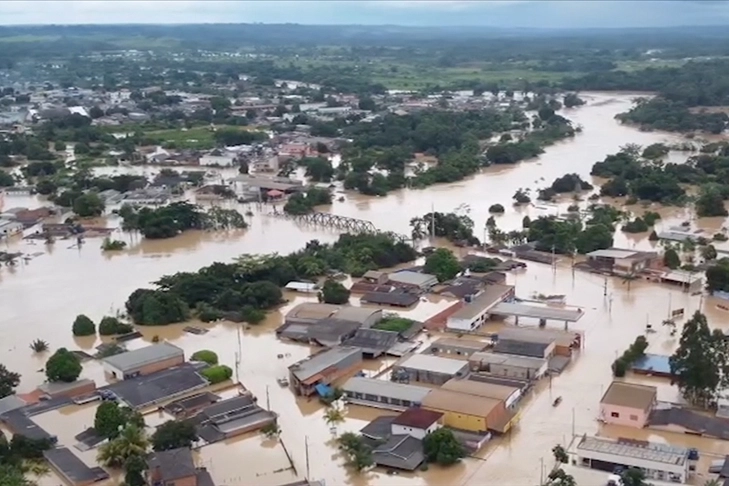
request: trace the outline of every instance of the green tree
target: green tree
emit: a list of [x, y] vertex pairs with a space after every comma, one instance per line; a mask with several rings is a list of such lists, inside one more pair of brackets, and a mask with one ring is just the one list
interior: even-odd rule
[[490, 214], [491, 213], [502, 214], [506, 211], [505, 210], [503, 205], [497, 203], [490, 206], [488, 210]]
[[276, 421], [272, 421], [260, 430], [266, 438], [273, 439], [278, 438], [282, 432], [280, 427]]
[[147, 465], [145, 459], [139, 455], [131, 455], [124, 461], [123, 468], [125, 473], [124, 478], [124, 486], [145, 486], [149, 483], [145, 480], [144, 474], [147, 469]]
[[552, 453], [556, 462], [565, 464], [569, 462], [569, 457], [564, 447], [558, 444], [552, 448]]
[[30, 347], [34, 352], [39, 353], [44, 352], [48, 350], [49, 346], [47, 342], [41, 339], [36, 339], [31, 343]]
[[92, 320], [85, 315], [81, 314], [76, 317], [72, 327], [72, 331], [74, 336], [88, 336], [96, 334], [96, 326]]
[[576, 482], [573, 476], [565, 473], [563, 469], [559, 468], [551, 472], [548, 476], [549, 482], [549, 486], [576, 486]]
[[621, 479], [623, 486], [648, 486], [649, 483], [646, 482], [646, 478], [645, 474], [643, 470], [638, 468], [628, 468], [621, 473]]
[[210, 350], [200, 350], [194, 353], [193, 353], [190, 359], [194, 361], [199, 361], [204, 362], [210, 365], [216, 365], [219, 363], [218, 356], [216, 353]]
[[440, 428], [435, 431], [427, 434], [423, 441], [423, 449], [427, 462], [435, 463], [446, 466], [459, 462], [466, 454], [464, 447], [458, 441], [451, 430], [444, 428]]
[[0, 399], [13, 394], [15, 389], [20, 383], [20, 374], [13, 372], [8, 370], [6, 366], [0, 363]]
[[77, 356], [69, 351], [65, 348], [59, 348], [47, 361], [45, 367], [45, 371], [47, 378], [50, 382], [73, 382], [78, 378], [82, 370], [82, 366]]
[[134, 331], [134, 329], [131, 325], [121, 322], [118, 318], [110, 316], [106, 316], [101, 319], [99, 326], [99, 334], [103, 336], [115, 335], [122, 334], [126, 334]]
[[58, 188], [56, 183], [52, 179], [48, 178], [42, 178], [36, 183], [35, 187], [38, 194], [45, 195], [50, 195], [55, 193]]
[[179, 421], [171, 420], [164, 423], [157, 428], [151, 438], [152, 447], [156, 451], [162, 451], [186, 447], [189, 449], [198, 438], [195, 426], [191, 421]]
[[104, 213], [105, 207], [104, 201], [95, 193], [87, 193], [77, 197], [73, 203], [73, 212], [81, 217], [97, 217]]
[[450, 250], [443, 248], [439, 248], [429, 255], [427, 256], [424, 267], [425, 272], [436, 276], [439, 282], [447, 281], [453, 278], [462, 270], [459, 262], [454, 254]]
[[15, 180], [13, 176], [9, 173], [2, 170], [0, 170], [0, 187], [10, 187], [15, 185]]
[[225, 365], [214, 365], [216, 366], [211, 366], [201, 371], [201, 373], [211, 384], [215, 384], [220, 383], [227, 380], [231, 378], [233, 374], [233, 372], [231, 368]]
[[347, 465], [353, 468], [358, 472], [368, 468], [374, 465], [374, 461], [372, 455], [372, 449], [363, 441], [362, 437], [350, 432], [346, 432], [339, 437], [337, 441], [341, 450], [343, 451], [347, 458]]
[[716, 249], [713, 245], [708, 245], [704, 247], [703, 247], [701, 251], [702, 258], [707, 261], [716, 259], [718, 255]]
[[672, 374], [684, 398], [694, 405], [706, 407], [711, 406], [716, 400], [721, 389], [726, 388], [729, 383], [729, 377], [725, 372], [729, 367], [729, 347], [721, 330], [717, 329], [712, 333], [709, 328], [706, 316], [697, 311], [684, 325], [678, 348], [669, 360]]
[[711, 184], [700, 187], [699, 196], [695, 202], [696, 212], [699, 217], [711, 217], [726, 216], [729, 214], [724, 205], [724, 199], [722, 189], [721, 187], [714, 184]]
[[58, 152], [65, 151], [66, 149], [66, 144], [62, 141], [56, 141], [54, 144], [54, 150]]
[[725, 258], [722, 258], [706, 269], [707, 288], [710, 292], [719, 291], [729, 291], [729, 259]]
[[314, 157], [310, 158], [304, 158], [299, 161], [299, 165], [306, 166], [306, 171], [305, 175], [315, 182], [329, 182], [334, 175], [334, 170], [332, 164], [327, 158], [321, 157]]
[[665, 252], [663, 258], [663, 262], [665, 266], [671, 269], [675, 269], [681, 267], [681, 260], [676, 250], [672, 248], [668, 248]]
[[108, 439], [112, 439], [118, 436], [121, 430], [127, 423], [127, 415], [120, 406], [115, 402], [105, 401], [100, 404], [96, 410], [94, 421], [94, 428], [99, 435]]
[[345, 304], [349, 302], [350, 295], [350, 291], [340, 283], [332, 279], [327, 279], [324, 284], [319, 294], [319, 301], [329, 304]]
[[144, 429], [134, 425], [127, 425], [118, 436], [100, 447], [97, 459], [103, 465], [108, 467], [119, 468], [123, 467], [127, 460], [133, 456], [144, 457], [147, 452], [149, 445], [149, 441], [145, 434]]
[[343, 412], [336, 408], [332, 407], [328, 407], [323, 417], [328, 426], [335, 426], [340, 423], [344, 422], [345, 418]]

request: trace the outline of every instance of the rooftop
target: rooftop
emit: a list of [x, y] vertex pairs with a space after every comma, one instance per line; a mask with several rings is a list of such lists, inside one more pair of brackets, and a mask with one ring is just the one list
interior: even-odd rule
[[21, 435], [31, 439], [49, 439], [54, 437], [34, 422], [20, 410], [16, 409], [0, 416], [0, 420], [7, 425], [7, 426], [13, 433]]
[[376, 465], [380, 466], [412, 471], [416, 469], [425, 459], [423, 449], [422, 441], [408, 435], [393, 435], [385, 443], [378, 446], [372, 452], [373, 459]]
[[424, 399], [422, 405], [426, 408], [450, 412], [479, 417], [487, 417], [493, 410], [501, 405], [503, 401], [498, 399], [482, 397], [465, 393], [443, 389], [433, 389]]
[[533, 342], [508, 339], [498, 339], [494, 346], [494, 352], [515, 355], [535, 357], [544, 357], [546, 349], [552, 344], [550, 343]]
[[99, 467], [92, 468], [87, 465], [67, 448], [64, 447], [60, 448], [55, 448], [44, 451], [43, 456], [49, 463], [56, 470], [73, 485], [87, 484], [90, 482], [100, 481], [109, 478], [109, 474]]
[[419, 297], [411, 293], [399, 292], [368, 292], [361, 296], [361, 302], [379, 305], [391, 305], [405, 307], [409, 307], [415, 304], [419, 301]]
[[653, 354], [646, 354], [632, 364], [631, 369], [634, 371], [650, 374], [654, 373], [656, 374], [671, 375], [671, 370], [669, 360], [669, 356]]
[[426, 429], [439, 421], [442, 417], [444, 413], [424, 409], [417, 407], [413, 407], [404, 411], [393, 420], [392, 424], [421, 429]]
[[602, 249], [587, 253], [586, 257], [599, 258], [605, 258], [624, 259], [633, 257], [641, 253], [634, 250], [621, 249], [615, 248], [611, 248], [609, 249]]
[[600, 403], [643, 410], [650, 408], [656, 400], [657, 391], [656, 387], [636, 384], [618, 381], [613, 381], [601, 399]]
[[489, 343], [470, 339], [448, 338], [439, 338], [431, 344], [431, 348], [457, 348], [469, 350], [474, 352], [484, 350], [489, 346]]
[[48, 395], [61, 394], [91, 385], [96, 386], [94, 381], [90, 379], [80, 379], [70, 383], [60, 382], [50, 382], [41, 384], [38, 388], [39, 390]]
[[556, 341], [560, 345], [569, 345], [573, 343], [577, 335], [573, 332], [551, 329], [532, 328], [524, 327], [508, 327], [499, 331], [498, 335], [498, 339], [510, 340], [549, 344]]
[[194, 366], [187, 364], [148, 375], [121, 381], [105, 387], [132, 408], [142, 408], [161, 401], [174, 398], [184, 393], [205, 387], [209, 383], [197, 371]]
[[301, 381], [305, 381], [318, 374], [352, 356], [357, 355], [361, 356], [362, 351], [358, 348], [343, 346], [337, 346], [320, 352], [294, 364], [289, 367], [294, 376]]
[[559, 308], [544, 306], [531, 305], [523, 303], [507, 302], [500, 302], [491, 309], [492, 313], [507, 316], [517, 316], [572, 322], [576, 322], [585, 314], [581, 309]]
[[364, 395], [372, 395], [377, 397], [384, 396], [393, 399], [406, 400], [415, 403], [420, 403], [431, 390], [430, 388], [378, 379], [361, 377], [352, 377], [343, 384], [342, 389], [346, 392], [360, 393]]
[[455, 375], [463, 371], [468, 365], [467, 361], [456, 360], [438, 356], [419, 354], [414, 354], [404, 359], [395, 365], [397, 367], [408, 368], [437, 373]]
[[307, 326], [307, 337], [309, 340], [316, 341], [323, 345], [327, 345], [327, 343], [339, 343], [343, 339], [353, 334], [362, 324], [358, 322], [349, 320], [342, 320], [335, 317], [323, 319]]
[[159, 362], [179, 356], [184, 356], [183, 349], [168, 343], [158, 343], [138, 349], [103, 358], [103, 362], [123, 372], [132, 370], [153, 363]]
[[442, 385], [442, 389], [459, 392], [482, 397], [503, 400], [507, 400], [515, 394], [519, 392], [519, 388], [467, 379], [462, 379], [454, 378]]
[[367, 308], [355, 306], [344, 306], [337, 311], [332, 317], [336, 319], [355, 322], [363, 324], [373, 316], [382, 314], [382, 310], [378, 309]]
[[360, 433], [367, 438], [379, 441], [379, 440], [383, 440], [392, 435], [391, 430], [391, 426], [396, 417], [390, 416], [379, 416], [374, 419], [364, 427], [360, 429]]
[[0, 415], [23, 407], [27, 404], [26, 401], [16, 395], [10, 395], [1, 399], [0, 400]]
[[489, 310], [502, 301], [514, 288], [513, 286], [497, 284], [493, 284], [486, 287], [483, 292], [479, 294], [469, 303], [453, 314], [450, 318], [457, 319], [473, 319], [481, 313]]
[[472, 355], [470, 359], [472, 361], [491, 364], [527, 368], [539, 368], [545, 364], [546, 360], [542, 358], [505, 354], [486, 352], [477, 352]]
[[437, 280], [434, 275], [412, 271], [406, 270], [392, 273], [388, 277], [390, 281], [403, 284], [419, 286], [424, 286], [434, 282], [434, 278], [436, 282]]
[[168, 481], [172, 481], [195, 475], [197, 471], [193, 460], [192, 451], [188, 448], [180, 448], [152, 453], [149, 457], [147, 461], [151, 474], [156, 470], [159, 474], [161, 480]]
[[220, 401], [205, 408], [200, 412], [210, 420], [216, 422], [220, 422], [224, 421], [231, 416], [236, 414], [243, 410], [257, 406], [254, 398], [250, 395], [241, 395], [225, 400]]
[[397, 332], [374, 329], [361, 329], [357, 330], [354, 336], [350, 339], [346, 341], [346, 345], [360, 348], [364, 353], [373, 354], [380, 354], [385, 352], [391, 348], [398, 340], [399, 335]]
[[625, 439], [611, 440], [594, 437], [584, 436], [577, 446], [577, 450], [583, 450], [639, 459], [660, 463], [682, 466], [687, 460], [689, 453], [688, 449], [661, 444]]
[[297, 319], [310, 319], [314, 320], [323, 319], [332, 316], [340, 307], [335, 305], [319, 303], [302, 303], [292, 308], [286, 315], [286, 319], [292, 318]]

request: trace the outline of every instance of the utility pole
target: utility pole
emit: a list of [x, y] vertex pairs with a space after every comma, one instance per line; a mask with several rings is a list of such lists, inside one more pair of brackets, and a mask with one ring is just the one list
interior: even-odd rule
[[556, 246], [552, 245], [552, 265], [553, 273], [557, 274], [556, 273], [556, 268], [555, 251], [555, 247]]
[[573, 406], [572, 411], [572, 436], [574, 439], [575, 435], [575, 409]]
[[267, 384], [266, 388], [266, 392], [267, 410], [270, 411], [271, 411], [270, 402], [269, 387]]
[[607, 296], [607, 277], [604, 277], [603, 291], [603, 295], [606, 296]]
[[540, 459], [540, 486], [542, 486], [544, 483], [544, 459], [542, 456]]
[[308, 481], [310, 478], [310, 464], [309, 453], [308, 436], [305, 436], [305, 449], [306, 471], [306, 475], [305, 477]]

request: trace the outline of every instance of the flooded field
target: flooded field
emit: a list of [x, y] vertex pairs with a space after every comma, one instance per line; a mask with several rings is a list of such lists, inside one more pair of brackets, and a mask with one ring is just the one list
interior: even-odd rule
[[[287, 295], [292, 300], [258, 326], [241, 330], [238, 324], [197, 325], [210, 329], [206, 335], [187, 334], [182, 325], [140, 328], [145, 338], [128, 343], [131, 349], [144, 345], [156, 335], [184, 348], [188, 356], [199, 349], [215, 349], [222, 363], [232, 366], [240, 349], [240, 363], [236, 371], [240, 382], [280, 416], [282, 437], [297, 472], [293, 472], [281, 448], [256, 435], [206, 447], [199, 454], [200, 465], [206, 466], [219, 485], [269, 486], [306, 474], [306, 448], [308, 441], [310, 477], [335, 485], [531, 485], [539, 481], [541, 462], [551, 465], [551, 449], [556, 443], [568, 444], [573, 434], [594, 433], [689, 445], [716, 455], [729, 454], [729, 444], [663, 433], [600, 426], [596, 419], [599, 399], [611, 380], [610, 364], [650, 322], [658, 332], [648, 336], [651, 353], [670, 354], [678, 342], [661, 323], [671, 309], [684, 308], [687, 316], [701, 306], [713, 326], [729, 331], [728, 317], [708, 298], [690, 296], [679, 289], [638, 282], [627, 285], [620, 280], [572, 271], [567, 261], [556, 268], [530, 262], [526, 271], [509, 275], [507, 283], [516, 285], [516, 296], [529, 297], [533, 292], [568, 295], [568, 303], [582, 307], [587, 314], [574, 328], [585, 332], [584, 350], [565, 372], [547, 383], [525, 403], [520, 423], [506, 437], [493, 441], [474, 458], [446, 470], [436, 467], [411, 475], [389, 475], [376, 471], [357, 476], [344, 468], [318, 402], [299, 399], [276, 383], [290, 364], [309, 355], [309, 347], [278, 341], [272, 332], [288, 309], [308, 298]], [[71, 248], [72, 241], [58, 241], [52, 246], [15, 241], [8, 245], [9, 250], [44, 254], [16, 267], [0, 267], [0, 355], [4, 364], [23, 375], [19, 391], [27, 392], [44, 381], [43, 365], [48, 355], [33, 355], [28, 344], [38, 337], [48, 341], [52, 348], [91, 349], [100, 343], [94, 338], [73, 338], [70, 327], [76, 315], [82, 312], [95, 320], [122, 308], [129, 293], [169, 273], [193, 270], [216, 261], [227, 261], [243, 253], [293, 252], [309, 240], [334, 241], [336, 232], [298, 225], [291, 221], [272, 217], [254, 209], [248, 230], [226, 233], [190, 232], [171, 240], [142, 241], [120, 233], [113, 236], [131, 242], [129, 251], [102, 255], [99, 239], [88, 240], [82, 248]], [[490, 204], [503, 203], [507, 213], [496, 218], [501, 229], [520, 228], [522, 218], [564, 210], [573, 201], [565, 201], [552, 208], [511, 208], [511, 197], [518, 188], [542, 188], [564, 173], [575, 172], [587, 178], [592, 164], [626, 144], [676, 143], [682, 140], [674, 135], [642, 132], [617, 123], [612, 117], [630, 107], [630, 95], [590, 94], [586, 106], [562, 113], [584, 129], [575, 139], [550, 147], [539, 159], [514, 166], [490, 168], [466, 181], [418, 190], [403, 190], [378, 199], [348, 194], [330, 207], [333, 213], [372, 221], [380, 229], [409, 234], [408, 220], [431, 210], [447, 212], [465, 206], [478, 229], [484, 226]], [[38, 415], [38, 421], [65, 444], [72, 445], [74, 436], [93, 422], [93, 405]], [[382, 412], [351, 405], [339, 431], [356, 431]], [[424, 320], [449, 304], [443, 299], [419, 303], [413, 310], [402, 314]], [[615, 246], [649, 248], [648, 236], [616, 234]], [[678, 401], [677, 393], [666, 380], [636, 379], [659, 386], [659, 400]], [[657, 230], [691, 218], [685, 210], [668, 208]], [[99, 363], [86, 362], [84, 374], [100, 383], [104, 377]], [[41, 201], [15, 196], [6, 200], [6, 206], [38, 206]], [[714, 233], [725, 221], [716, 218], [696, 221], [703, 228]], [[93, 464], [95, 451], [81, 453], [82, 460]], [[48, 477], [41, 484], [56, 485], [61, 481]], [[146, 421], [155, 425], [160, 419], [155, 412]], [[559, 408], [551, 405], [557, 396], [564, 398]], [[671, 154], [676, 162], [689, 154]]]

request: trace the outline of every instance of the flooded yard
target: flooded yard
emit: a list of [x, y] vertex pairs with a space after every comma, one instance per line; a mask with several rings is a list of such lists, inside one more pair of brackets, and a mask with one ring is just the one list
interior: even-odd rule
[[[526, 402], [519, 422], [507, 436], [492, 441], [474, 458], [446, 470], [438, 467], [413, 474], [388, 475], [378, 470], [359, 475], [345, 469], [318, 401], [295, 397], [289, 389], [280, 387], [275, 380], [287, 374], [287, 366], [310, 355], [310, 347], [278, 340], [273, 332], [287, 311], [296, 304], [317, 299], [288, 293], [289, 302], [259, 325], [245, 328], [233, 323], [193, 324], [210, 330], [202, 336], [183, 332], [184, 325], [140, 328], [144, 339], [129, 342], [130, 350], [148, 344], [156, 336], [183, 348], [187, 357], [201, 349], [214, 349], [223, 364], [233, 366], [239, 356], [235, 377], [258, 397], [260, 405], [279, 414], [283, 441], [291, 461], [281, 446], [256, 434], [201, 448], [198, 464], [208, 468], [218, 485], [272, 486], [306, 475], [308, 450], [310, 477], [332, 484], [371, 485], [534, 485], [540, 480], [542, 463], [552, 465], [551, 448], [558, 443], [569, 445], [573, 434], [598, 434], [611, 437], [630, 437], [693, 447], [715, 455], [729, 454], [729, 443], [654, 431], [601, 426], [597, 420], [600, 398], [612, 379], [610, 364], [651, 323], [657, 332], [649, 335], [649, 353], [670, 354], [679, 342], [661, 322], [671, 309], [684, 308], [687, 316], [701, 308], [712, 326], [729, 332], [729, 320], [710, 298], [689, 295], [676, 288], [640, 282], [628, 285], [621, 280], [573, 271], [567, 261], [555, 268], [531, 262], [526, 270], [508, 275], [507, 283], [516, 286], [516, 295], [527, 298], [534, 293], [567, 295], [567, 303], [581, 307], [586, 315], [571, 328], [585, 332], [584, 346], [577, 358], [561, 375], [542, 383]], [[99, 339], [72, 337], [71, 326], [76, 314], [84, 313], [96, 321], [121, 309], [130, 293], [170, 273], [192, 271], [216, 261], [226, 262], [243, 253], [292, 252], [310, 240], [335, 241], [337, 232], [302, 225], [256, 212], [247, 230], [227, 233], [189, 232], [170, 240], [144, 241], [119, 233], [113, 237], [130, 241], [130, 250], [102, 255], [98, 240], [89, 240], [82, 248], [69, 248], [70, 241], [57, 241], [54, 246], [13, 240], [7, 250], [45, 253], [16, 267], [0, 267], [0, 352], [7, 367], [23, 374], [19, 392], [28, 392], [45, 380], [42, 369], [48, 354], [33, 355], [28, 345], [38, 337], [49, 342], [51, 349], [65, 347], [92, 352]], [[504, 230], [520, 228], [524, 215], [534, 218], [546, 212], [535, 206], [512, 209], [510, 200], [518, 188], [542, 188], [561, 175], [572, 172], [588, 178], [592, 164], [626, 144], [674, 143], [682, 140], [672, 135], [642, 132], [615, 122], [614, 115], [629, 109], [631, 95], [586, 94], [588, 105], [563, 114], [585, 129], [573, 139], [550, 147], [536, 160], [508, 167], [493, 167], [465, 181], [418, 190], [403, 190], [379, 199], [347, 194], [343, 202], [335, 201], [330, 212], [371, 221], [380, 229], [409, 234], [409, 220], [432, 209], [447, 213], [464, 204], [479, 236], [491, 204], [502, 203], [508, 211], [495, 219]], [[94, 404], [41, 414], [34, 419], [70, 447], [74, 436], [93, 423]], [[352, 405], [337, 432], [357, 431], [373, 418], [387, 413]], [[448, 306], [448, 299], [432, 299], [400, 314], [422, 321]], [[667, 380], [630, 376], [632, 380], [657, 386], [660, 400], [679, 401], [676, 390]], [[646, 235], [627, 235], [617, 232], [615, 247], [651, 248]], [[686, 210], [667, 208], [656, 229], [667, 228], [691, 217]], [[101, 384], [106, 379], [99, 363], [85, 362], [83, 375]], [[696, 222], [713, 233], [725, 222], [714, 218]], [[39, 205], [36, 199], [18, 197], [5, 202], [10, 206]], [[86, 463], [93, 466], [96, 451], [74, 452]], [[167, 417], [149, 414], [147, 423], [155, 426]], [[564, 201], [548, 211], [564, 211], [572, 201]], [[58, 478], [46, 477], [41, 486], [58, 485]], [[371, 363], [368, 373], [376, 371], [390, 363]], [[555, 397], [563, 397], [560, 406], [552, 406]], [[504, 324], [490, 324], [490, 331]]]

